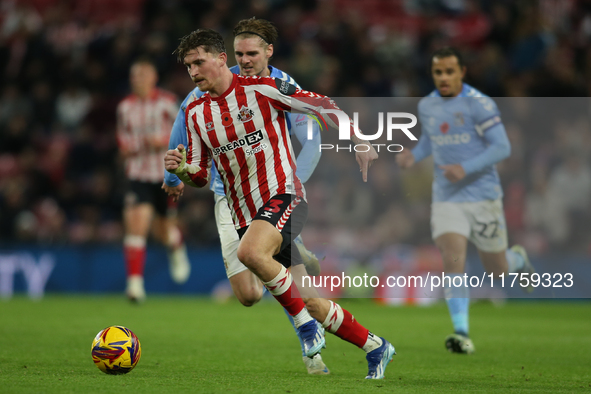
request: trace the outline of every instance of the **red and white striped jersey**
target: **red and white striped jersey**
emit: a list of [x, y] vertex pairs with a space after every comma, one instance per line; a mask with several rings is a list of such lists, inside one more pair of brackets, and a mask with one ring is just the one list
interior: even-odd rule
[[[128, 179], [138, 181], [156, 183], [161, 183], [164, 175], [163, 157], [166, 153], [169, 136], [178, 111], [178, 102], [174, 94], [160, 89], [154, 89], [148, 97], [143, 99], [134, 94], [129, 95], [119, 103], [117, 110], [117, 138], [120, 148], [126, 151], [125, 160], [125, 171]], [[162, 147], [156, 148], [150, 145], [150, 141], [158, 141]]]
[[[226, 194], [236, 228], [242, 228], [249, 225], [259, 209], [272, 197], [279, 194], [293, 194], [305, 199], [305, 189], [296, 174], [296, 162], [286, 122], [285, 112], [298, 112], [316, 114], [318, 107], [339, 110], [333, 101], [324, 96], [302, 90], [279, 79], [268, 77], [249, 77], [234, 75], [231, 87], [220, 97], [212, 97], [207, 93], [189, 105], [185, 112], [188, 137], [187, 163], [192, 169], [181, 177], [185, 182], [201, 188], [207, 184], [212, 158], [224, 183]], [[337, 127], [333, 117], [329, 115], [327, 120], [333, 127]]]

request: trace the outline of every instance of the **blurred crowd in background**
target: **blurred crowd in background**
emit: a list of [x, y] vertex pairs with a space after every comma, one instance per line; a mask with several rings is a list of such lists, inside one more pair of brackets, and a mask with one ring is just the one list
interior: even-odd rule
[[[434, 89], [429, 72], [429, 53], [444, 45], [454, 45], [463, 52], [468, 69], [466, 81], [492, 97], [578, 97], [579, 116], [560, 122], [539, 120], [540, 111], [547, 113], [559, 99], [549, 100], [544, 108], [525, 104], [520, 111], [533, 127], [521, 127], [519, 122], [505, 124], [514, 149], [511, 157], [498, 166], [505, 190], [505, 207], [511, 241], [522, 242], [535, 253], [570, 250], [591, 254], [591, 130], [590, 126], [591, 64], [591, 0], [296, 0], [125, 0], [3, 0], [0, 9], [0, 242], [34, 242], [54, 244], [121, 243], [123, 231], [121, 218], [124, 180], [115, 135], [115, 107], [129, 91], [129, 64], [139, 56], [149, 56], [159, 68], [160, 86], [183, 98], [194, 87], [185, 70], [172, 54], [180, 37], [197, 28], [213, 28], [228, 38], [229, 65], [234, 65], [231, 31], [237, 21], [254, 16], [274, 21], [280, 33], [271, 64], [291, 74], [303, 88], [333, 97], [421, 97]], [[357, 175], [354, 159], [343, 165], [326, 153], [308, 186], [311, 218], [305, 231], [312, 245], [324, 242], [347, 245], [349, 237], [365, 240], [368, 247], [398, 243], [430, 244], [429, 213], [432, 164], [428, 162], [404, 174], [389, 160], [378, 161], [370, 171], [370, 188], [363, 189], [359, 178], [344, 176], [336, 191], [321, 180], [332, 171], [351, 170]], [[188, 244], [214, 245], [218, 242], [213, 215], [213, 197], [209, 190], [189, 190], [178, 209]], [[352, 226], [358, 233], [323, 235], [327, 226]]]

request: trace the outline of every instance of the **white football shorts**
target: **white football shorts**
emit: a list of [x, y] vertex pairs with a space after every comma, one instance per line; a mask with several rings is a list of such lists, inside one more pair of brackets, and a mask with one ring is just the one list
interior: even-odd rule
[[432, 204], [431, 219], [432, 238], [435, 239], [441, 235], [447, 233], [456, 233], [464, 236], [476, 246], [481, 251], [494, 253], [504, 251], [508, 247], [508, 242], [505, 218], [501, 199], [495, 200], [488, 200], [476, 202], [464, 202], [460, 203], [450, 202], [437, 202]]
[[239, 273], [248, 269], [245, 265], [241, 263], [237, 257], [237, 251], [240, 240], [232, 219], [231, 212], [226, 197], [215, 194], [215, 217], [221, 245], [223, 259], [227, 276], [229, 278]]

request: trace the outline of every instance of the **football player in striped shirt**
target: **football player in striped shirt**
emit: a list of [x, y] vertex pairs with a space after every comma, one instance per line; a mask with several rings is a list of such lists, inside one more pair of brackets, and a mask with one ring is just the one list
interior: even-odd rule
[[[215, 218], [220, 240], [226, 273], [236, 297], [244, 306], [253, 306], [263, 297], [263, 286], [260, 280], [240, 262], [237, 256], [238, 245], [240, 241], [232, 220], [231, 211], [225, 196], [224, 186], [216, 167], [212, 166], [210, 188], [215, 194]], [[239, 21], [233, 30], [235, 55], [238, 65], [230, 69], [233, 73], [249, 76], [274, 76], [297, 86], [294, 80], [286, 73], [269, 65], [269, 61], [273, 54], [274, 44], [278, 35], [277, 30], [273, 24], [266, 20], [252, 18]], [[320, 134], [317, 125], [314, 121], [313, 132], [313, 139], [307, 140], [307, 116], [299, 114], [286, 114], [290, 135], [294, 135], [302, 145], [302, 149], [297, 158], [297, 173], [303, 183], [310, 177], [320, 158]], [[184, 100], [179, 111], [170, 136], [169, 149], [174, 149], [180, 144], [187, 145], [187, 136], [185, 122], [185, 111], [188, 105], [204, 94], [197, 86]], [[303, 360], [310, 374], [328, 374], [329, 370], [323, 362], [320, 352], [313, 357], [306, 357], [304, 346], [300, 339]], [[307, 257], [303, 262], [310, 274], [316, 275], [320, 272], [318, 259], [304, 247], [300, 235], [294, 240], [301, 254]], [[177, 200], [183, 192], [184, 183], [175, 175], [166, 171], [163, 189]], [[284, 310], [293, 326], [293, 320], [288, 312]], [[291, 268], [297, 270], [303, 268], [299, 266]]]
[[[477, 247], [481, 261], [487, 271], [496, 275], [508, 272], [530, 274], [534, 272], [523, 247], [516, 245], [509, 249], [502, 200], [502, 190], [495, 164], [509, 156], [510, 144], [495, 101], [462, 81], [466, 71], [459, 52], [452, 48], [444, 48], [434, 53], [431, 59], [431, 71], [436, 88], [431, 94], [420, 101], [418, 107], [419, 117], [422, 127], [422, 134], [412, 151], [404, 150], [397, 155], [396, 162], [404, 169], [432, 154], [434, 159], [433, 198], [431, 216], [432, 236], [443, 258], [444, 271], [449, 277], [462, 276], [465, 270], [467, 243], [471, 242]], [[446, 338], [446, 347], [451, 352], [469, 354], [474, 353], [474, 346], [468, 335], [469, 288], [465, 286], [456, 287], [444, 281], [444, 293], [453, 324], [454, 333]], [[532, 292], [533, 286], [523, 286], [525, 291]]]
[[151, 226], [155, 238], [168, 248], [169, 268], [172, 279], [179, 284], [186, 282], [190, 273], [190, 265], [181, 233], [176, 223], [175, 215], [171, 215], [168, 195], [160, 189], [161, 181], [164, 172], [162, 168], [162, 155], [166, 152], [170, 129], [176, 116], [177, 100], [173, 94], [156, 87], [157, 79], [157, 71], [153, 63], [146, 59], [138, 59], [132, 65], [130, 71], [130, 81], [132, 93], [121, 101], [117, 109], [117, 137], [120, 151], [125, 161], [125, 173], [128, 181], [125, 196], [123, 217], [125, 229], [124, 244], [124, 256], [127, 274], [127, 282], [126, 295], [131, 301], [140, 302], [145, 299], [145, 293], [143, 276], [146, 256], [146, 240]]
[[[367, 379], [380, 379], [384, 377], [385, 368], [395, 353], [394, 347], [383, 338], [373, 335], [346, 310], [336, 303], [322, 298], [312, 298], [302, 289], [303, 299], [286, 266], [297, 265], [301, 257], [297, 248], [291, 249], [292, 241], [301, 231], [307, 216], [305, 189], [295, 172], [296, 166], [290, 139], [287, 133], [286, 112], [317, 114], [324, 109], [339, 111], [338, 107], [327, 97], [302, 90], [280, 79], [267, 77], [246, 77], [233, 74], [227, 66], [227, 56], [221, 34], [209, 29], [200, 29], [184, 37], [176, 51], [178, 57], [185, 65], [193, 81], [205, 94], [186, 108], [187, 147], [180, 145], [165, 155], [165, 168], [179, 176], [183, 182], [196, 187], [204, 187], [208, 182], [213, 159], [224, 185], [234, 224], [241, 239], [237, 253], [239, 260], [262, 281], [268, 290], [290, 314], [304, 344], [306, 356], [312, 357], [321, 350], [325, 342], [316, 323], [320, 321], [326, 330], [364, 350], [368, 364]], [[350, 126], [351, 138], [358, 148], [356, 156], [364, 182], [370, 163], [378, 157], [374, 148], [353, 134]], [[338, 129], [338, 121], [335, 114], [329, 114], [323, 119], [333, 127]]]

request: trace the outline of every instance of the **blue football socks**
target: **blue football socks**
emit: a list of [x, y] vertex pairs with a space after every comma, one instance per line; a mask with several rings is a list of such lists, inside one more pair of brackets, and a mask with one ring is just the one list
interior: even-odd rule
[[[457, 287], [453, 285], [453, 279], [456, 277], [462, 277], [464, 274], [447, 274], [452, 280], [451, 287], [449, 282], [444, 280], [444, 293], [449, 312], [451, 317], [455, 333], [468, 336], [469, 326], [468, 320], [469, 300], [469, 289], [462, 281], [461, 286]], [[456, 279], [456, 283], [457, 285], [460, 281]]]

